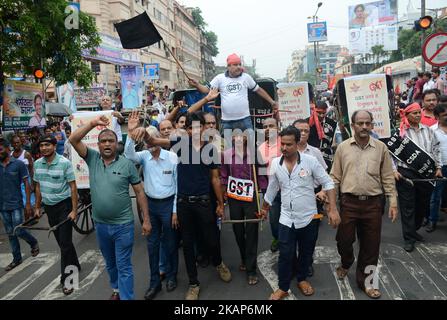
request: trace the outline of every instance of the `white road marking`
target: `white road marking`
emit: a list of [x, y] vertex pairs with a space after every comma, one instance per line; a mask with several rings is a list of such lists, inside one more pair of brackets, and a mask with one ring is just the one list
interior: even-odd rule
[[389, 297], [393, 300], [402, 300], [406, 297], [402, 289], [397, 282], [394, 276], [391, 272], [388, 266], [385, 261], [381, 255], [379, 255], [378, 267], [379, 271], [379, 278], [381, 285], [380, 287], [384, 289]]
[[354, 300], [356, 299], [354, 293], [350, 284], [348, 276], [346, 276], [343, 280], [339, 280], [336, 273], [336, 269], [339, 264], [339, 263], [333, 264], [335, 263], [330, 263], [329, 265], [336, 282], [340, 295], [340, 299], [343, 300]]
[[36, 296], [32, 300], [53, 300], [65, 298], [65, 299], [74, 300], [79, 298], [86, 293], [93, 283], [105, 269], [105, 263], [103, 257], [99, 251], [91, 250], [87, 250], [79, 259], [82, 268], [84, 264], [93, 264], [95, 265], [94, 269], [90, 272], [88, 276], [81, 280], [79, 284], [79, 289], [75, 290], [71, 295], [65, 296], [62, 292], [60, 285], [60, 280], [59, 276], [56, 278]]
[[[424, 244], [422, 244], [416, 248], [422, 256], [439, 275], [447, 282], [447, 265], [438, 258], [443, 257], [447, 257], [447, 246], [443, 245], [436, 244], [430, 244], [430, 248]], [[433, 260], [437, 258], [439, 260]]]
[[432, 299], [439, 300], [443, 300], [447, 299], [446, 295], [444, 293], [437, 285], [432, 279], [422, 268], [421, 266], [417, 264], [411, 255], [405, 251], [399, 246], [391, 244], [385, 244], [381, 246], [384, 248], [382, 253], [385, 260], [393, 260], [401, 263], [404, 267], [416, 281], [419, 286], [427, 293], [434, 294]]
[[59, 255], [56, 253], [41, 253], [36, 257], [32, 257], [24, 260], [22, 264], [10, 271], [0, 278], [0, 286], [26, 268], [32, 265], [41, 265], [39, 269], [34, 272], [27, 278], [22, 281], [17, 287], [10, 291], [7, 295], [3, 296], [0, 300], [11, 300], [27, 288], [43, 274], [47, 270], [53, 266], [59, 259]]
[[[267, 281], [273, 290], [274, 291], [278, 289], [278, 278], [277, 274], [274, 270], [273, 266], [277, 262], [279, 254], [278, 252], [272, 254], [271, 251], [266, 251], [257, 256], [257, 261], [258, 267], [260, 271], [263, 276]], [[296, 296], [289, 290], [289, 296], [282, 300], [297, 300]]]

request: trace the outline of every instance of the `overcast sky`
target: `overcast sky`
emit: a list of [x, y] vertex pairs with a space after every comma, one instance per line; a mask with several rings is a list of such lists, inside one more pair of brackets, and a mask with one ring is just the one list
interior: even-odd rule
[[[308, 0], [189, 0], [176, 0], [182, 5], [201, 8], [203, 17], [208, 24], [208, 30], [214, 31], [218, 37], [219, 54], [215, 59], [215, 63], [219, 65], [225, 65], [226, 57], [233, 52], [243, 56], [246, 63], [251, 65], [252, 59], [256, 59], [258, 72], [263, 76], [279, 79], [285, 77], [287, 68], [291, 63], [291, 54], [293, 50], [304, 48], [307, 43], [307, 22], [313, 22], [306, 17], [314, 15], [319, 1]], [[327, 21], [328, 27], [328, 44], [338, 44], [348, 46], [348, 7], [354, 4], [372, 2], [359, 0], [325, 0], [317, 15], [320, 21]], [[426, 8], [437, 8], [447, 6], [447, 0], [426, 0]], [[399, 17], [406, 12], [408, 0], [398, 0]], [[412, 0], [413, 8], [420, 8], [420, 0]]]

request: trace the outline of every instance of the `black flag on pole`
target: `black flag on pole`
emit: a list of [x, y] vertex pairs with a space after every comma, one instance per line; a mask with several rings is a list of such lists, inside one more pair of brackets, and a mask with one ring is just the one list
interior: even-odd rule
[[123, 48], [128, 49], [137, 49], [152, 45], [153, 44], [158, 42], [163, 39], [145, 11], [143, 13], [128, 20], [120, 22], [121, 23], [114, 24], [117, 31], [119, 35]]

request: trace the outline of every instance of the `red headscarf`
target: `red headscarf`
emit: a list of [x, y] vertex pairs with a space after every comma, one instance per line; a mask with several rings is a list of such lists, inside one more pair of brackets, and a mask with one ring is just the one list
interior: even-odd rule
[[421, 110], [421, 108], [419, 104], [415, 102], [408, 106], [404, 109], [400, 109], [401, 122], [400, 127], [400, 136], [403, 137], [405, 136], [407, 129], [411, 128], [408, 120], [406, 116], [407, 114], [412, 112], [414, 111]]
[[314, 104], [311, 104], [311, 115], [309, 119], [309, 126], [311, 127], [315, 125], [316, 127], [319, 139], [320, 140], [322, 140], [324, 137], [324, 132], [318, 117], [318, 112], [317, 114], [316, 110], [326, 111], [326, 109], [324, 109], [316, 108]]

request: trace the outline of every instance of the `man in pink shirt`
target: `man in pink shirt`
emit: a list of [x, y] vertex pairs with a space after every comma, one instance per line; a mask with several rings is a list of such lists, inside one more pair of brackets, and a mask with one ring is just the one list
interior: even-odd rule
[[[266, 118], [263, 123], [263, 128], [265, 131], [265, 137], [266, 141], [259, 146], [258, 150], [262, 163], [265, 167], [259, 169], [259, 173], [262, 174], [270, 175], [270, 167], [273, 159], [277, 157], [281, 156], [280, 143], [280, 139], [278, 135], [278, 124], [275, 118]], [[278, 232], [281, 203], [281, 197], [279, 191], [271, 206], [269, 212], [269, 219], [273, 238], [271, 246], [271, 251], [275, 253], [278, 249]]]

